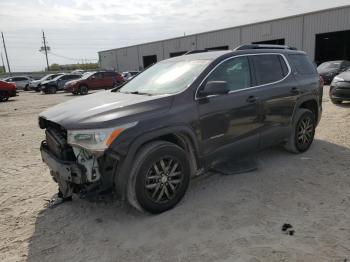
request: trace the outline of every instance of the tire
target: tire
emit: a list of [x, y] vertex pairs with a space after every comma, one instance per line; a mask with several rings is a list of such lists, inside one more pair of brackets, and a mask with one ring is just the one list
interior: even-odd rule
[[79, 88], [78, 92], [80, 95], [84, 95], [88, 94], [88, 87], [85, 85], [81, 85]]
[[24, 91], [28, 91], [29, 89], [29, 85], [28, 84], [24, 87]]
[[54, 94], [58, 91], [57, 90], [55, 86], [48, 86], [47, 89], [47, 93], [50, 94]]
[[307, 109], [299, 109], [296, 118], [297, 120], [293, 127], [292, 133], [290, 137], [285, 146], [286, 150], [293, 153], [302, 153], [308, 150], [313, 142], [315, 131], [316, 125], [316, 121], [315, 116], [313, 112]]
[[79, 93], [75, 91], [71, 93], [74, 95], [77, 95]]
[[335, 99], [331, 99], [331, 102], [334, 104], [341, 104], [342, 102], [342, 100]]
[[35, 88], [35, 92], [40, 92], [41, 90], [41, 86], [39, 85]]
[[6, 92], [1, 92], [0, 95], [0, 102], [4, 102], [8, 101], [9, 97], [9, 94]]
[[157, 141], [144, 145], [134, 159], [133, 165], [128, 184], [128, 200], [130, 204], [141, 211], [146, 211], [155, 214], [161, 213], [172, 208], [180, 202], [187, 190], [189, 183], [191, 172], [190, 166], [186, 152], [175, 144], [163, 141]]

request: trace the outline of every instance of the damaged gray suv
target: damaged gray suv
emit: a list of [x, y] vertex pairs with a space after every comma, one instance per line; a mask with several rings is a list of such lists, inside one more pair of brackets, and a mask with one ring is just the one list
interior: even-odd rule
[[59, 186], [59, 198], [70, 199], [74, 193], [82, 196], [112, 192], [119, 198], [128, 202], [137, 209], [154, 213], [159, 213], [174, 207], [182, 198], [188, 188], [190, 178], [202, 170], [207, 170], [216, 160], [226, 156], [233, 157], [253, 153], [267, 147], [278, 144], [284, 145], [290, 152], [299, 153], [306, 151], [313, 141], [315, 129], [321, 117], [322, 107], [322, 83], [315, 68], [304, 53], [285, 46], [248, 45], [239, 47], [232, 51], [204, 52], [184, 55], [159, 62], [116, 89], [100, 92], [84, 97], [71, 100], [48, 109], [39, 115], [39, 124], [46, 134], [46, 138], [41, 145], [42, 160], [48, 165], [52, 176]]

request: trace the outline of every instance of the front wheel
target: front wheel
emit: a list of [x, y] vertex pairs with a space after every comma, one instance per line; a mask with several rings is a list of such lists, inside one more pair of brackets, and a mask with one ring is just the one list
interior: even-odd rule
[[148, 144], [141, 149], [134, 161], [134, 167], [131, 173], [129, 184], [129, 193], [128, 195], [129, 203], [138, 209], [144, 210], [151, 213], [161, 213], [174, 207], [183, 197], [188, 187], [191, 172], [190, 166], [186, 152], [175, 144], [163, 141], [156, 141]]
[[48, 94], [55, 94], [57, 91], [56, 87], [54, 86], [48, 86], [47, 89]]
[[81, 94], [79, 95], [84, 95], [88, 94], [88, 87], [84, 85], [83, 85], [79, 87], [79, 91], [77, 91]]
[[316, 125], [316, 121], [315, 116], [313, 112], [307, 109], [299, 109], [300, 111], [297, 116], [297, 121], [292, 131], [291, 136], [284, 147], [289, 151], [295, 153], [301, 153], [307, 151], [311, 145], [313, 141], [315, 132]]

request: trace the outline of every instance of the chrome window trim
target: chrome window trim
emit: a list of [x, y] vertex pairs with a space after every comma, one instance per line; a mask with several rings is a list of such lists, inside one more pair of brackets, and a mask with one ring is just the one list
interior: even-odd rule
[[233, 56], [225, 59], [216, 65], [204, 78], [198, 86], [196, 90], [195, 97], [196, 101], [200, 99], [219, 96], [217, 95], [211, 95], [203, 97], [199, 97], [197, 96], [199, 88], [201, 87], [204, 82], [215, 69], [223, 63], [227, 61], [238, 57], [242, 57], [247, 56], [245, 57], [251, 56], [270, 55], [278, 55], [282, 57], [287, 66], [288, 70], [288, 72], [285, 77], [277, 81], [272, 82], [260, 85], [244, 88], [237, 90], [233, 90], [228, 92], [228, 94], [234, 93], [257, 88], [262, 87], [267, 85], [276, 84], [281, 82], [285, 80], [291, 73], [291, 67], [287, 59], [284, 54], [278, 53], [259, 53], [257, 54], [246, 54]]

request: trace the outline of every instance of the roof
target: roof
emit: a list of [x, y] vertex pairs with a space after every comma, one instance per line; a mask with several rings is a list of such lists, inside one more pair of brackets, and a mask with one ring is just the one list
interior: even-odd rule
[[231, 50], [225, 50], [223, 51], [212, 51], [197, 53], [193, 54], [183, 55], [167, 59], [161, 61], [177, 61], [196, 60], [213, 60], [223, 55], [234, 52]]

